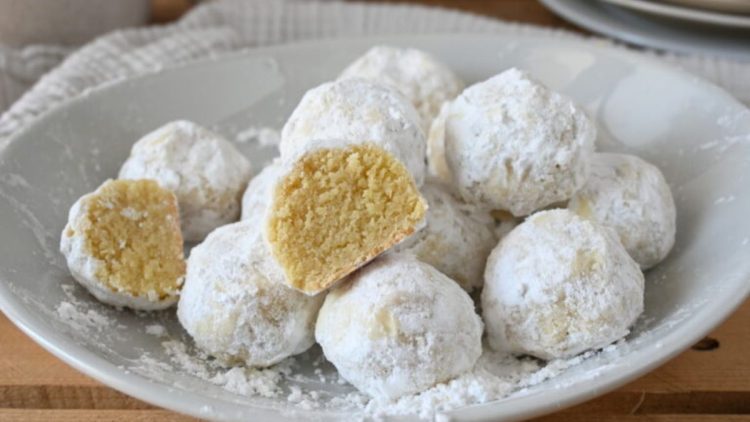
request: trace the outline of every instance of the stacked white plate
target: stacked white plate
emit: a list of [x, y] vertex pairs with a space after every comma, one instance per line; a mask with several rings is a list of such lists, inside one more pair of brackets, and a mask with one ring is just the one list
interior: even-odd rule
[[562, 17], [576, 24], [592, 31], [619, 39], [633, 44], [673, 51], [728, 56], [734, 59], [750, 62], [750, 1], [743, 0], [540, 0], [549, 8]]

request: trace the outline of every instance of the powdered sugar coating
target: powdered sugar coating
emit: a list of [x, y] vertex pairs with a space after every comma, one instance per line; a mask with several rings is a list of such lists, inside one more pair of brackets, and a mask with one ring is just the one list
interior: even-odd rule
[[515, 217], [507, 211], [495, 210], [490, 213], [495, 221], [495, 237], [498, 239], [502, 239], [516, 227], [523, 222], [523, 218]]
[[447, 381], [471, 369], [481, 354], [482, 321], [475, 313], [473, 303], [466, 292], [439, 271], [409, 255], [389, 255], [380, 258], [353, 275], [349, 281], [329, 293], [319, 315], [316, 327], [316, 337], [327, 359], [335, 365], [341, 376], [360, 390], [374, 397], [394, 398], [425, 390], [436, 384]]
[[249, 220], [259, 222], [263, 221], [266, 209], [271, 202], [274, 187], [282, 175], [283, 168], [279, 160], [275, 160], [265, 167], [261, 172], [251, 179], [242, 197], [242, 203], [241, 220]]
[[417, 49], [386, 46], [376, 46], [371, 48], [363, 55], [350, 64], [341, 74], [339, 79], [360, 78], [371, 80], [393, 87], [405, 96], [414, 106], [421, 118], [423, 130], [428, 130], [432, 121], [438, 113], [443, 103], [456, 97], [464, 87], [464, 83], [445, 65], [426, 52]]
[[184, 121], [173, 121], [146, 135], [133, 145], [130, 156], [120, 170], [119, 179], [152, 179], [157, 181], [161, 186], [174, 192], [178, 198], [183, 236], [186, 241], [193, 242], [201, 241], [212, 229], [237, 220], [240, 212], [240, 196], [251, 174], [251, 164], [230, 142], [192, 122]]
[[[102, 188], [100, 187], [97, 191], [83, 196], [76, 201], [69, 211], [68, 221], [61, 236], [60, 251], [65, 257], [68, 268], [73, 278], [89, 291], [96, 298], [103, 303], [118, 307], [127, 307], [132, 309], [148, 311], [165, 309], [177, 303], [179, 291], [175, 290], [164, 295], [151, 291], [143, 295], [136, 296], [126, 291], [115, 291], [97, 276], [97, 271], [105, 266], [104, 262], [93, 256], [86, 246], [85, 230], [83, 226], [88, 219], [89, 205]], [[68, 233], [74, 233], [70, 237]]]
[[446, 102], [442, 106], [439, 113], [433, 120], [429, 129], [427, 139], [427, 161], [428, 165], [427, 169], [429, 175], [439, 180], [447, 186], [452, 186], [453, 182], [452, 174], [445, 155], [445, 126], [447, 117], [450, 111], [450, 102]]
[[426, 217], [426, 226], [393, 249], [394, 252], [408, 252], [413, 254], [420, 260], [431, 265], [455, 281], [468, 293], [483, 284], [483, 274], [487, 257], [497, 243], [494, 233], [494, 222], [488, 213], [458, 201], [443, 187], [437, 183], [428, 181], [421, 190], [429, 206]]
[[315, 320], [324, 295], [308, 296], [287, 287], [283, 281], [283, 273], [270, 257], [268, 249], [262, 238], [259, 223], [252, 221], [243, 221], [222, 227], [209, 234], [205, 241], [193, 249], [188, 260], [186, 281], [179, 300], [177, 314], [180, 322], [199, 347], [228, 364], [242, 362], [249, 366], [265, 367], [276, 363], [289, 356], [303, 352], [314, 343], [313, 333]]
[[510, 69], [485, 81], [469, 87], [450, 104], [445, 124], [445, 155], [456, 188], [465, 200], [488, 208], [507, 210], [517, 216], [526, 215], [553, 203], [569, 199], [583, 184], [588, 174], [588, 163], [594, 147], [595, 127], [586, 114], [568, 99], [548, 89], [518, 69]]
[[580, 217], [570, 211], [563, 209], [539, 212], [531, 216], [503, 239], [489, 257], [485, 275], [485, 284], [481, 299], [489, 346], [496, 350], [519, 354], [527, 354], [544, 359], [569, 357], [589, 349], [601, 348], [628, 334], [629, 328], [643, 311], [644, 277], [637, 264], [627, 253], [612, 230]]
[[651, 268], [665, 258], [674, 244], [676, 228], [676, 211], [674, 201], [668, 185], [659, 169], [653, 165], [635, 156], [624, 154], [596, 153], [592, 161], [591, 174], [583, 188], [574, 195], [569, 204], [569, 209], [586, 218], [591, 218], [598, 222], [615, 230], [626, 250], [643, 269]]
[[403, 162], [419, 186], [424, 181], [426, 142], [418, 114], [408, 100], [392, 88], [361, 79], [347, 79], [340, 81], [328, 82], [310, 90], [306, 93], [282, 129], [281, 139], [279, 147], [282, 159], [288, 161], [320, 147], [314, 140], [342, 140], [341, 146], [365, 143], [372, 143], [386, 150]]

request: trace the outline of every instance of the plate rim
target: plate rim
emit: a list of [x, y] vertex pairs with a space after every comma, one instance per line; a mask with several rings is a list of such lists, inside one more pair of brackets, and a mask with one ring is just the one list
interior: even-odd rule
[[[673, 54], [686, 53], [721, 59], [735, 60], [743, 63], [750, 62], [750, 49], [746, 52], [735, 47], [728, 47], [722, 48], [717, 45], [720, 39], [709, 39], [707, 44], [697, 45], [678, 40], [667, 39], [662, 36], [648, 32], [638, 32], [624, 28], [625, 23], [620, 19], [602, 11], [602, 7], [617, 7], [609, 4], [604, 4], [597, 0], [537, 0], [558, 16], [573, 24], [605, 37], [613, 38], [618, 41], [647, 48], [660, 50], [664, 52]], [[596, 19], [605, 16], [619, 26], [613, 27], [607, 22], [602, 22]], [[634, 12], [625, 10], [628, 14]]]
[[[291, 416], [278, 410], [246, 405], [203, 396], [190, 391], [174, 388], [125, 371], [68, 338], [58, 334], [25, 305], [11, 290], [6, 279], [0, 277], [0, 308], [9, 320], [39, 345], [79, 371], [119, 391], [148, 403], [180, 413], [200, 417], [237, 419], [250, 410], [258, 420], [295, 420], [296, 413], [328, 419], [351, 414], [320, 409], [310, 412], [301, 409]], [[74, 97], [37, 117], [33, 122], [11, 136], [0, 151], [0, 161], [6, 156], [26, 133], [41, 122], [75, 104], [104, 95], [109, 91], [127, 84], [158, 77], [162, 74], [183, 69], [211, 66], [218, 62], [256, 56], [269, 56], [281, 51], [314, 48], [324, 49], [333, 45], [391, 43], [397, 45], [405, 45], [412, 41], [459, 37], [467, 41], [481, 39], [485, 41], [514, 40], [554, 42], [553, 46], [579, 47], [583, 45], [599, 54], [616, 54], [635, 62], [678, 74], [694, 83], [743, 111], [749, 109], [721, 87], [671, 64], [617, 45], [588, 42], [584, 39], [561, 38], [550, 35], [519, 35], [499, 33], [429, 34], [352, 37], [348, 39], [333, 38], [303, 41], [259, 48], [254, 48], [179, 65], [102, 85], [87, 92], [87, 95]], [[618, 371], [605, 372], [587, 382], [585, 389], [560, 389], [555, 399], [539, 397], [539, 393], [514, 398], [514, 411], [509, 412], [501, 406], [489, 416], [486, 407], [499, 405], [491, 402], [442, 413], [463, 412], [462, 416], [475, 419], [498, 418], [516, 419], [534, 417], [577, 404], [610, 391], [650, 371], [685, 350], [732, 315], [750, 294], [750, 283], [745, 283], [744, 290], [725, 292], [708, 307], [702, 307], [688, 318], [693, 319], [704, 315], [702, 329], [697, 330], [690, 324], [683, 324], [665, 336], [662, 342], [672, 347], [651, 344], [636, 352], [622, 355], [634, 359], [647, 353], [650, 357], [644, 364], [628, 365]], [[229, 407], [232, 411], [219, 411], [194, 403], [193, 398], [202, 401], [221, 402], [222, 407]], [[741, 278], [750, 280], [750, 274], [744, 274]]]
[[602, 0], [608, 3], [618, 6], [641, 12], [685, 21], [736, 28], [750, 28], [750, 16], [737, 16], [726, 13], [696, 9], [692, 9], [688, 7], [667, 3], [643, 1], [644, 0]]

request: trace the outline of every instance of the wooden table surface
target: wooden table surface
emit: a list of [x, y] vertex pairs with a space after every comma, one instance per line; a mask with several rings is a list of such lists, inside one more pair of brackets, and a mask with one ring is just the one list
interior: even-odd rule
[[[658, 369], [604, 396], [537, 420], [574, 422], [595, 421], [725, 421], [750, 422], [750, 302], [749, 300], [707, 338]], [[150, 405], [113, 390], [71, 368], [38, 346], [0, 315], [0, 421], [22, 420], [27, 421], [186, 421], [192, 419]], [[575, 28], [553, 15], [534, 1], [524, 0], [423, 0], [417, 2], [461, 9], [505, 19], [556, 27]], [[187, 0], [155, 0], [154, 21], [163, 22], [175, 19], [189, 7], [191, 2]]]

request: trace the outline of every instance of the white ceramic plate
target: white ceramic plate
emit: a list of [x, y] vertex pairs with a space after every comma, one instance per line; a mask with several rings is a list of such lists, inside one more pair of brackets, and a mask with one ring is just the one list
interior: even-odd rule
[[708, 24], [738, 28], [750, 29], [750, 16], [735, 15], [704, 10], [651, 1], [641, 0], [603, 0], [609, 3], [641, 12], [669, 18]]
[[750, 3], [746, 0], [664, 0], [670, 3], [681, 5], [693, 8], [697, 8], [705, 10], [711, 10], [724, 13], [739, 14], [750, 14]]
[[[182, 372], [142, 370], [144, 354], [157, 366], [167, 360], [158, 338], [145, 332], [155, 320], [165, 325], [171, 336], [184, 336], [171, 311], [146, 316], [113, 310], [96, 302], [72, 281], [56, 246], [70, 205], [80, 196], [115, 174], [136, 138], [169, 120], [183, 117], [215, 128], [230, 138], [247, 126], [280, 126], [306, 89], [334, 77], [344, 65], [375, 43], [420, 47], [437, 55], [469, 82], [481, 80], [513, 65], [526, 69], [548, 85], [574, 98], [598, 121], [601, 149], [633, 152], [659, 165], [674, 191], [678, 210], [677, 245], [667, 260], [647, 274], [646, 311], [618, 356], [606, 358], [599, 354], [551, 380], [512, 398], [449, 412], [456, 420], [520, 419], [556, 410], [604, 393], [648, 371], [690, 346], [723, 320], [744, 300], [750, 290], [750, 199], [750, 112], [721, 90], [697, 78], [620, 49], [554, 39], [479, 35], [449, 35], [317, 42], [256, 50], [243, 54], [166, 71], [105, 87], [49, 113], [18, 134], [0, 155], [0, 308], [29, 336], [72, 366], [111, 386], [147, 402], [200, 417], [229, 420], [267, 420], [292, 417], [351, 418], [339, 409], [302, 411], [285, 401], [239, 396]], [[60, 303], [72, 302], [107, 324], [103, 329], [83, 320], [76, 325], [65, 319], [72, 309]], [[258, 167], [273, 153], [243, 142], [239, 145]], [[351, 391], [350, 386], [327, 386], [335, 395]], [[319, 387], [313, 377], [296, 385]]]
[[664, 50], [713, 56], [722, 56], [741, 61], [750, 61], [750, 33], [744, 29], [719, 28], [655, 16], [651, 16], [622, 8], [604, 1], [582, 0], [538, 0], [561, 17], [588, 30], [636, 45], [651, 47]]

